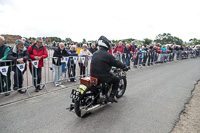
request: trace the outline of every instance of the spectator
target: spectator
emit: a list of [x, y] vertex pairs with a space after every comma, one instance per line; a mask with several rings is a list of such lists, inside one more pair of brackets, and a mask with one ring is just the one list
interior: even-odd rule
[[98, 50], [95, 45], [96, 44], [92, 44], [90, 48], [89, 49], [89, 50], [92, 54], [96, 51]]
[[174, 46], [172, 45], [170, 46], [169, 47], [169, 53], [170, 51], [169, 61], [173, 61], [174, 59]]
[[26, 48], [27, 50], [30, 45], [28, 41], [24, 38], [21, 39], [25, 42], [24, 45]]
[[170, 60], [170, 56], [172, 51], [171, 52], [170, 48], [168, 44], [166, 47], [167, 52], [166, 55], [166, 60], [169, 61]]
[[166, 46], [164, 45], [161, 47], [162, 53], [166, 53], [167, 51]]
[[121, 53], [119, 54], [124, 53], [124, 47], [122, 46], [122, 42], [119, 42], [119, 45], [118, 45], [114, 48], [113, 53]]
[[167, 57], [166, 59], [167, 56], [166, 55], [167, 50], [165, 45], [164, 44], [161, 48], [162, 52], [160, 53], [162, 53], [161, 56], [161, 61], [166, 62]]
[[83, 48], [82, 48], [80, 43], [77, 43], [77, 46], [76, 49], [79, 56], [80, 52]]
[[162, 51], [160, 47], [159, 46], [157, 50], [156, 48], [156, 52], [160, 54], [162, 53]]
[[158, 57], [157, 51], [158, 47], [154, 45], [154, 49], [153, 47], [154, 51], [154, 60], [153, 60], [156, 64]]
[[73, 56], [78, 56], [78, 53], [76, 51], [76, 46], [74, 45], [72, 45], [70, 49], [69, 51], [68, 49], [69, 57], [70, 55], [68, 63], [68, 67], [69, 71], [68, 69], [68, 75], [70, 79], [70, 81], [71, 81], [74, 82], [72, 81], [76, 82], [75, 75], [76, 77], [76, 62], [74, 62]]
[[35, 92], [40, 92], [38, 91], [43, 89], [41, 88], [40, 87], [41, 79], [41, 75], [42, 67], [44, 66], [43, 62], [43, 58], [44, 59], [48, 57], [48, 54], [45, 46], [43, 46], [43, 41], [41, 37], [37, 37], [39, 38], [36, 38], [36, 43], [35, 43], [31, 46], [29, 46], [28, 50], [30, 58], [31, 59], [34, 61], [35, 60], [39, 60], [38, 67], [38, 68], [32, 66], [31, 62], [29, 62], [29, 65], [30, 71], [33, 76], [34, 80]]
[[[136, 65], [139, 63], [140, 66], [142, 63], [142, 57], [141, 59], [142, 55], [141, 46], [139, 44], [136, 49], [137, 56], [136, 60], [137, 58], [136, 63]], [[139, 61], [139, 62], [138, 62], [138, 61]]]
[[129, 44], [126, 44], [126, 47], [124, 49], [124, 55], [125, 55], [123, 59], [123, 63], [126, 64], [127, 67], [130, 68], [130, 61], [131, 53], [131, 49]]
[[142, 51], [141, 49], [142, 55], [141, 59], [142, 57], [143, 59], [143, 64], [141, 65], [145, 66], [146, 64], [147, 58], [147, 54], [146, 49], [143, 45], [142, 47]]
[[135, 47], [134, 44], [130, 43], [132, 44], [129, 46], [131, 49], [131, 53], [132, 55], [135, 51]]
[[148, 65], [149, 67], [151, 63], [153, 66], [154, 56], [154, 48], [151, 43], [150, 45], [149, 43], [148, 54]]
[[98, 41], [96, 41], [95, 46], [98, 47]]
[[53, 47], [56, 47], [56, 42], [54, 40], [52, 43]]
[[[120, 40], [119, 44], [116, 44], [116, 46], [113, 51], [114, 54], [115, 52], [115, 56], [117, 57], [114, 57], [118, 60], [121, 60], [121, 56], [124, 52], [124, 46], [123, 48], [122, 43]], [[122, 56], [122, 60], [124, 60], [124, 56]], [[117, 52], [117, 56], [116, 54]]]
[[179, 59], [180, 55], [180, 46], [176, 46], [176, 43], [174, 46], [176, 53], [176, 59], [179, 60], [180, 58]]
[[200, 47], [198, 46], [196, 46], [196, 55], [199, 56], [200, 54]]
[[61, 42], [60, 41], [58, 48], [57, 47], [54, 51], [53, 58], [54, 56], [52, 63], [53, 61], [54, 78], [54, 82], [56, 87], [60, 85], [61, 83], [59, 80], [62, 73], [62, 66], [61, 59], [65, 59], [63, 58], [69, 56], [68, 52], [66, 51], [63, 43]]
[[[9, 96], [10, 94], [11, 93], [7, 92], [8, 91], [12, 90], [10, 89], [11, 85], [10, 72], [11, 70], [9, 66], [7, 73], [7, 75], [6, 76], [1, 73], [0, 74], [1, 79], [0, 82], [0, 93], [2, 92], [6, 92], [8, 93], [5, 93], [5, 96]], [[0, 36], [0, 66], [7, 66], [11, 64], [8, 63], [3, 61], [7, 59], [7, 55], [8, 55], [10, 49], [5, 43], [5, 38], [2, 36]], [[6, 84], [5, 86], [3, 85]]]
[[7, 58], [8, 60], [12, 60], [13, 62], [14, 79], [13, 91], [14, 90], [15, 90], [19, 89], [21, 90], [18, 90], [18, 92], [23, 93], [27, 92], [26, 91], [21, 89], [22, 87], [23, 83], [23, 75], [26, 70], [26, 66], [22, 72], [16, 65], [17, 64], [22, 64], [27, 63], [25, 62], [29, 59], [29, 55], [27, 50], [25, 46], [24, 47], [25, 42], [21, 39], [15, 41], [15, 45], [9, 52]]
[[88, 64], [88, 57], [91, 56], [92, 56], [92, 54], [87, 48], [87, 44], [83, 44], [83, 48], [84, 49], [80, 50], [80, 52], [79, 56], [81, 57], [85, 57], [84, 65], [82, 60], [83, 59], [79, 58], [80, 74], [81, 75], [84, 77], [85, 77], [85, 70]]

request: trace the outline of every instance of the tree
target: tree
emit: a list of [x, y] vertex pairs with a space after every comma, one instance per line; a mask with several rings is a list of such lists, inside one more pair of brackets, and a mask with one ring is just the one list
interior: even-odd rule
[[82, 43], [86, 43], [86, 39], [84, 38]]
[[71, 42], [72, 41], [71, 38], [65, 38], [66, 43], [67, 42]]
[[150, 45], [148, 44], [152, 43], [152, 40], [147, 38], [145, 38], [143, 42], [143, 44], [145, 44]]
[[196, 45], [200, 44], [200, 40], [197, 39], [197, 38], [193, 38], [189, 40], [189, 43], [192, 44]]
[[157, 35], [154, 41], [157, 43], [166, 44], [170, 44], [175, 43], [179, 45], [182, 45], [183, 43], [182, 39], [179, 38], [171, 35], [170, 33], [165, 33]]
[[175, 37], [174, 35], [173, 42], [174, 43], [180, 45], [184, 44], [183, 43], [183, 40], [178, 38], [179, 37]]

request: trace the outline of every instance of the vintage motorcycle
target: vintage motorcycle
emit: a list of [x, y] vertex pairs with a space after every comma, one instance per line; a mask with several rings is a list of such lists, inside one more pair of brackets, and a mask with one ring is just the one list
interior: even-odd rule
[[[77, 89], [73, 89], [70, 96], [72, 99], [72, 103], [69, 108], [66, 108], [70, 111], [74, 111], [78, 117], [83, 117], [88, 115], [92, 113], [90, 112], [98, 108], [107, 105], [105, 104], [110, 104], [110, 102], [106, 101], [110, 94], [112, 86], [111, 84], [103, 83], [99, 83], [97, 78], [93, 77], [86, 77], [80, 79], [80, 83], [81, 83]], [[121, 98], [124, 94], [126, 90], [127, 83], [126, 76], [126, 72], [129, 69], [123, 70], [119, 68], [112, 68], [111, 72], [116, 76], [119, 77], [120, 81], [118, 91], [116, 95], [116, 98]]]

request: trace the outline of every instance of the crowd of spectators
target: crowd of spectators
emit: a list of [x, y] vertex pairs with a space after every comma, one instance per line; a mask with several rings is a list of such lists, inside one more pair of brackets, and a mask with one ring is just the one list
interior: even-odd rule
[[[133, 63], [133, 66], [136, 67], [139, 65], [142, 66], [148, 65], [149, 66], [154, 64], [155, 63], [162, 62], [173, 61], [175, 57], [175, 54], [177, 60], [186, 58], [185, 59], [189, 58], [189, 55], [191, 55], [190, 57], [192, 58], [197, 56], [199, 55], [200, 47], [198, 46], [195, 47], [195, 48], [189, 45], [187, 46], [172, 44], [165, 45], [157, 44], [151, 45], [153, 44], [145, 45], [138, 45], [133, 42], [131, 44], [119, 42], [118, 44], [114, 44], [116, 45], [114, 49], [109, 51], [110, 53], [114, 53], [114, 54], [117, 59], [121, 59], [126, 66], [129, 67], [130, 67], [130, 61], [134, 62]], [[160, 55], [160, 59], [158, 62], [158, 58]]]
[[[0, 83], [0, 92], [5, 92], [5, 96], [6, 96], [10, 95], [11, 85], [11, 81], [10, 77], [11, 69], [14, 73], [14, 81], [13, 90], [17, 90], [21, 93], [25, 93], [27, 91], [23, 89], [22, 90], [23, 84], [23, 75], [27, 68], [25, 64], [28, 60], [32, 59], [29, 62], [29, 68], [30, 72], [33, 76], [34, 84], [35, 88], [35, 92], [37, 92], [42, 89], [40, 86], [41, 81], [41, 77], [42, 67], [44, 66], [43, 59], [47, 58], [48, 56], [46, 47], [43, 45], [43, 41], [41, 37], [36, 38], [36, 42], [32, 45], [26, 44], [27, 43], [23, 38], [15, 41], [15, 46], [11, 48], [5, 44], [5, 38], [2, 36], [0, 36], [0, 66], [8, 66], [1, 69], [7, 74], [0, 74], [0, 78], [2, 79]], [[33, 67], [32, 62], [33, 61], [38, 60], [38, 64], [35, 65], [38, 67]], [[7, 60], [12, 60], [10, 61], [5, 61]]]
[[[3, 36], [0, 36], [0, 67], [5, 66], [12, 66], [8, 67], [6, 75], [0, 73], [0, 93], [5, 92], [5, 96], [10, 95], [11, 87], [11, 81], [10, 77], [11, 69], [14, 73], [14, 81], [13, 90], [18, 90], [19, 93], [23, 93], [27, 92], [23, 89], [23, 74], [27, 69], [25, 64], [23, 69], [19, 69], [18, 64], [24, 64], [29, 60], [29, 70], [32, 75], [33, 79], [33, 84], [35, 88], [35, 92], [39, 92], [42, 88], [41, 86], [42, 68], [44, 64], [43, 60], [48, 57], [48, 52], [49, 46], [43, 42], [41, 37], [36, 38], [36, 41], [32, 45], [24, 38], [15, 41], [15, 46], [11, 48], [5, 44], [5, 40]], [[159, 61], [165, 62], [172, 61], [176, 58], [177, 59], [189, 58], [189, 53], [192, 57], [199, 56], [200, 47], [198, 45], [194, 48], [190, 46], [180, 46], [175, 44], [167, 45], [156, 44], [142, 45], [138, 45], [133, 42], [129, 44], [126, 42], [119, 42], [110, 50], [108, 52], [114, 55], [116, 59], [120, 60], [128, 67], [130, 67], [132, 62], [134, 67], [140, 66], [151, 65]], [[94, 52], [98, 50], [98, 44], [93, 42], [94, 43], [81, 44], [83, 43], [65, 43], [61, 42], [57, 44], [54, 43], [53, 48], [54, 51], [52, 59], [53, 68], [54, 76], [54, 83], [57, 88], [61, 83], [61, 76], [64, 69], [68, 69], [64, 72], [68, 71], [68, 81], [72, 82], [76, 82], [76, 65], [78, 61], [80, 72], [80, 78], [86, 76], [87, 69], [89, 59], [91, 58]], [[68, 61], [67, 63], [64, 61], [67, 56]], [[13, 62], [6, 62], [6, 60], [10, 60]], [[158, 59], [160, 55], [160, 60]]]

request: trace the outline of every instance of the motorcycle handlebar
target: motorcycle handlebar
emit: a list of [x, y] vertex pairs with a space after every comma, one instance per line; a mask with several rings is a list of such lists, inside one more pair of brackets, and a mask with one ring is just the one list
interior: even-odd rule
[[130, 68], [128, 67], [122, 68], [124, 69], [113, 67], [112, 70], [125, 71], [127, 72]]

